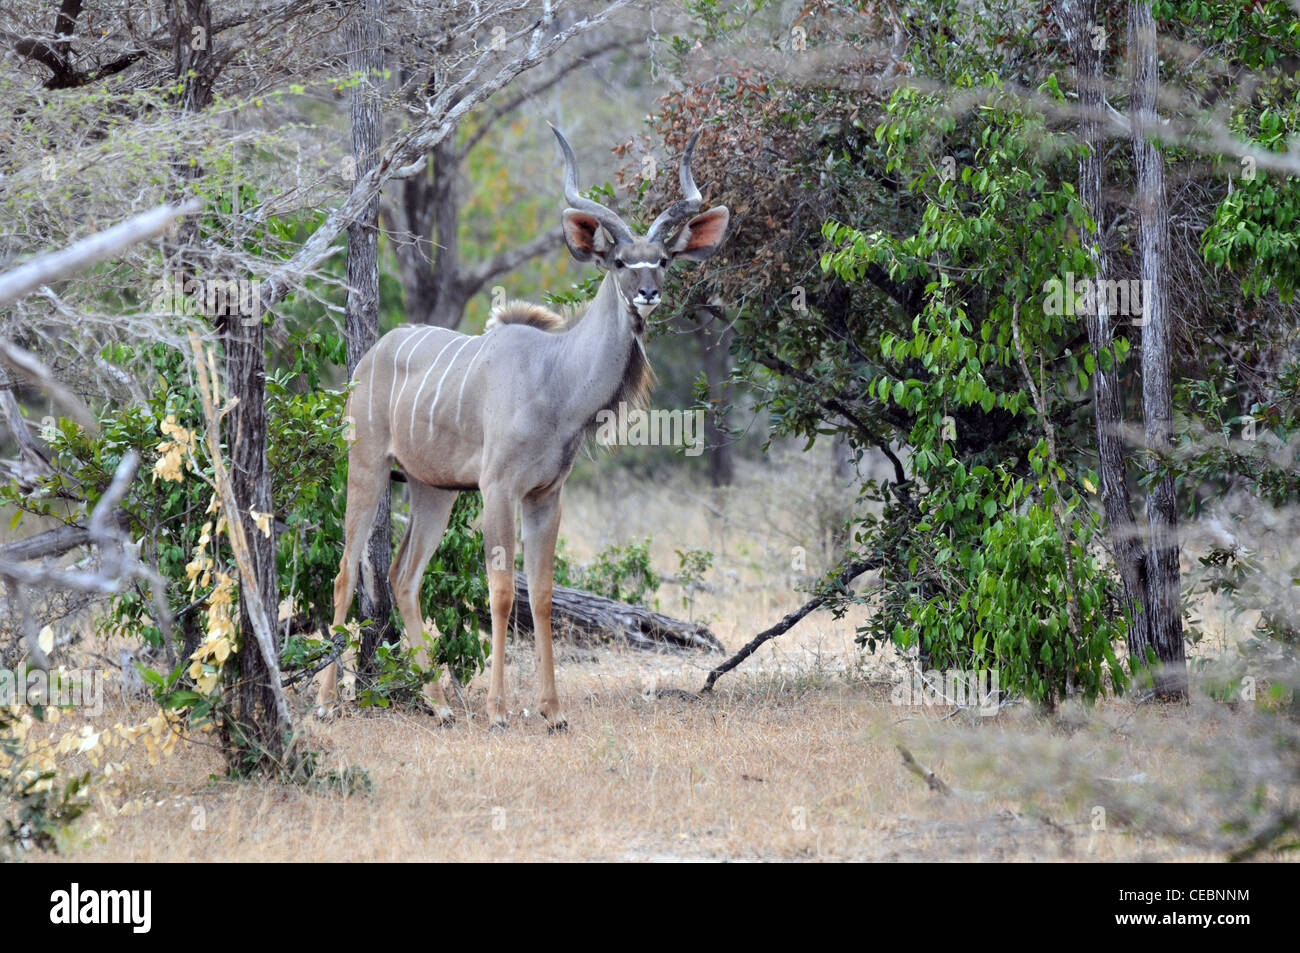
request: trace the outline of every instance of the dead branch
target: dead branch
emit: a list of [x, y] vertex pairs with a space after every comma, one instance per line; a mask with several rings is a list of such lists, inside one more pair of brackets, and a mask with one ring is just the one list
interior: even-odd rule
[[[120, 592], [128, 582], [138, 578], [149, 584], [155, 622], [163, 633], [165, 644], [170, 645], [171, 617], [165, 599], [163, 583], [156, 572], [140, 562], [128, 548], [117, 512], [118, 507], [136, 473], [140, 457], [135, 451], [129, 451], [121, 460], [108, 487], [92, 511], [86, 530], [73, 526], [62, 527], [0, 549], [0, 574], [19, 611], [20, 622], [33, 664], [43, 670], [48, 670], [48, 660], [37, 642], [35, 625], [30, 616], [30, 606], [23, 586], [58, 589], [97, 595], [111, 595]], [[101, 564], [96, 571], [24, 565], [26, 561], [60, 553], [87, 542], [93, 543], [100, 552]]]
[[31, 536], [21, 540], [0, 546], [0, 562], [22, 562], [61, 555], [90, 541], [89, 531], [82, 526], [64, 525]]
[[32, 354], [26, 350], [0, 337], [0, 363], [30, 379], [43, 389], [51, 398], [68, 409], [71, 416], [80, 424], [92, 432], [98, 429], [89, 411], [80, 400], [54, 378], [50, 370]]
[[58, 251], [43, 254], [20, 266], [0, 275], [0, 307], [4, 307], [44, 285], [116, 256], [131, 246], [162, 234], [179, 216], [196, 212], [202, 207], [197, 199], [178, 205], [163, 205], [90, 236]]
[[944, 796], [952, 795], [952, 790], [931, 770], [922, 766], [906, 748], [901, 745], [896, 745], [897, 749], [902, 756], [905, 766], [913, 773], [922, 778], [931, 789]]
[[[63, 278], [118, 255], [128, 247], [161, 234], [180, 216], [198, 211], [202, 204], [197, 199], [176, 206], [164, 205], [83, 239], [63, 249], [41, 255], [0, 275], [0, 309], [7, 306], [48, 283]], [[93, 417], [83, 403], [57, 381], [49, 370], [33, 354], [0, 337], [0, 362], [34, 381], [56, 401], [68, 408], [74, 419], [92, 432], [97, 429]]]
[[426, 108], [426, 118], [391, 144], [375, 167], [357, 178], [349, 196], [327, 216], [291, 259], [269, 273], [262, 285], [262, 308], [269, 310], [300, 283], [303, 276], [310, 273], [338, 250], [335, 240], [363, 211], [396, 172], [410, 174], [411, 167], [456, 130], [462, 119], [478, 106], [506, 86], [517, 76], [542, 62], [573, 38], [593, 29], [630, 4], [631, 0], [614, 0], [607, 7], [540, 42], [541, 20], [532, 27], [539, 41], [531, 44], [528, 53], [506, 63], [489, 79], [480, 81], [477, 64], [465, 77], [447, 86]]
[[[701, 692], [710, 692], [718, 678], [737, 667], [764, 643], [786, 632], [813, 611], [822, 607], [831, 597], [832, 592], [825, 592], [813, 598], [797, 609], [789, 613], [776, 624], [760, 633], [735, 654], [710, 672]], [[846, 586], [860, 574], [880, 567], [880, 559], [869, 559], [850, 563], [837, 574], [840, 584]]]
[[19, 447], [20, 453], [27, 466], [43, 475], [53, 472], [52, 464], [41, 447], [32, 436], [11, 389], [0, 389], [0, 415], [6, 419], [10, 429]]

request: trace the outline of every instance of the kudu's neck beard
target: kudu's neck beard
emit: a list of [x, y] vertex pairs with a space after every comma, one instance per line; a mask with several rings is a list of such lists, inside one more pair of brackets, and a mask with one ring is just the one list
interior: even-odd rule
[[640, 406], [648, 397], [652, 374], [642, 338], [645, 322], [637, 308], [627, 300], [613, 275], [608, 273], [589, 309], [579, 322], [565, 334], [565, 359], [570, 373], [564, 376], [578, 383], [568, 396], [575, 415], [582, 418], [581, 425], [587, 428], [601, 409], [615, 409], [621, 401]]

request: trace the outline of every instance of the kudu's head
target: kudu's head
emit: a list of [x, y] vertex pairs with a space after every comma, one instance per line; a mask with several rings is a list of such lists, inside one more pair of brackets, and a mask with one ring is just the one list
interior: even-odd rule
[[635, 235], [616, 213], [593, 201], [582, 197], [578, 192], [576, 162], [573, 151], [561, 133], [553, 127], [565, 160], [564, 195], [570, 206], [562, 214], [565, 241], [574, 258], [582, 262], [593, 261], [610, 272], [621, 298], [642, 324], [661, 302], [661, 289], [667, 267], [678, 258], [701, 260], [712, 256], [725, 237], [730, 215], [725, 206], [716, 206], [700, 214], [702, 198], [690, 171], [691, 158], [699, 133], [692, 136], [684, 152], [679, 167], [679, 179], [684, 196], [659, 215], [642, 238]]

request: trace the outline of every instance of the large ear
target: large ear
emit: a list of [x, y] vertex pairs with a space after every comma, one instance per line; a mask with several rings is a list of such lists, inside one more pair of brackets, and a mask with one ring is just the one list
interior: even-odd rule
[[589, 213], [570, 208], [563, 212], [562, 219], [565, 242], [574, 258], [582, 263], [595, 259], [603, 264], [607, 253], [612, 246], [606, 237], [598, 219]]
[[729, 210], [724, 206], [716, 206], [694, 217], [685, 225], [671, 244], [669, 251], [673, 258], [688, 258], [694, 260], [702, 260], [712, 256], [725, 237], [729, 221]]

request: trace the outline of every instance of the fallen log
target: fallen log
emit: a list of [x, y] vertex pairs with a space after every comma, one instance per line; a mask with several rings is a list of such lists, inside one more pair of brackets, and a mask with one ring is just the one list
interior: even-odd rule
[[[591, 645], [621, 642], [638, 649], [653, 651], [675, 651], [696, 650], [724, 653], [725, 647], [704, 624], [677, 619], [649, 609], [605, 598], [583, 590], [555, 585], [552, 596], [552, 623], [555, 637], [583, 645]], [[515, 571], [515, 598], [510, 627], [519, 634], [530, 636], [534, 630], [526, 575]], [[479, 612], [479, 625], [487, 631], [492, 626], [487, 608]]]
[[64, 525], [0, 546], [0, 561], [20, 562], [62, 555], [72, 549], [90, 543], [91, 535], [87, 528], [73, 525]]

